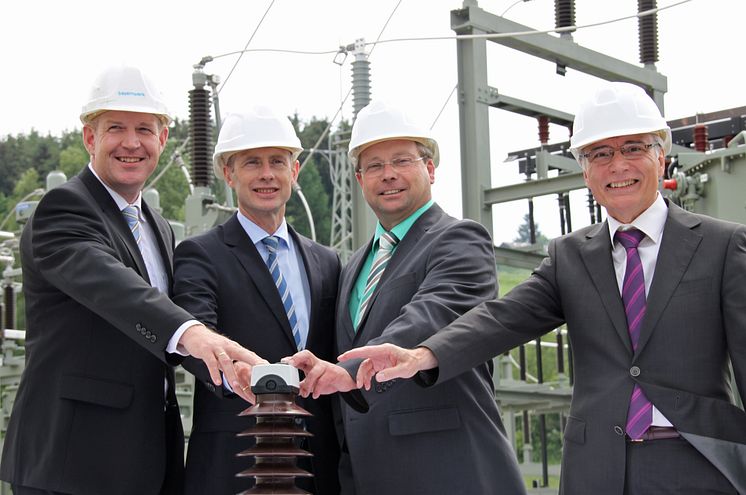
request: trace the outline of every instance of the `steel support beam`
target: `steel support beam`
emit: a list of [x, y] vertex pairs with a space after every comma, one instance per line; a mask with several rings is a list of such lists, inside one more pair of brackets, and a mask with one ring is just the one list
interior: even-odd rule
[[564, 174], [551, 178], [531, 181], [495, 188], [484, 190], [483, 203], [486, 206], [527, 198], [552, 194], [585, 188], [586, 187], [582, 173]]
[[[487, 102], [490, 96], [484, 93], [487, 87], [486, 44], [484, 39], [457, 40], [459, 107], [463, 216], [477, 221], [486, 227], [491, 235], [493, 231], [492, 209], [481, 200], [484, 188], [491, 184], [490, 167], [489, 106]], [[479, 29], [466, 28], [472, 34], [482, 33]]]

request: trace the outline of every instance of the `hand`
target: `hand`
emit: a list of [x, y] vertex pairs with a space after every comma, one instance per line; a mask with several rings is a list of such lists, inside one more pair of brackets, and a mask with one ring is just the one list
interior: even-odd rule
[[281, 362], [291, 365], [305, 373], [305, 379], [300, 382], [300, 396], [307, 397], [312, 394], [314, 400], [320, 396], [337, 392], [346, 392], [351, 390], [357, 388], [351, 376], [344, 368], [320, 359], [308, 350], [303, 350], [290, 357], [283, 358]]
[[[254, 353], [242, 347], [237, 343], [209, 329], [201, 324], [190, 326], [183, 334], [178, 344], [192, 356], [202, 360], [207, 367], [213, 382], [216, 386], [222, 386], [221, 370], [230, 385], [237, 394], [245, 398], [239, 391], [245, 393], [246, 385], [250, 386], [250, 373], [248, 373], [249, 382], [241, 382], [234, 367], [234, 361], [240, 361], [250, 366], [268, 362]], [[244, 369], [243, 376], [245, 379], [247, 375]]]
[[364, 359], [358, 370], [356, 384], [358, 388], [370, 389], [371, 381], [374, 375], [378, 382], [383, 382], [397, 378], [409, 378], [421, 371], [434, 368], [438, 366], [437, 358], [428, 348], [420, 347], [413, 349], [406, 349], [390, 344], [382, 344], [355, 348], [340, 355], [338, 359], [343, 362], [352, 359]]
[[239, 361], [234, 362], [233, 365], [240, 383], [246, 383], [238, 388], [234, 388], [234, 392], [250, 404], [256, 404], [256, 398], [251, 389], [251, 377], [254, 365], [259, 364], [269, 364], [268, 361], [261, 359], [260, 362], [253, 365]]

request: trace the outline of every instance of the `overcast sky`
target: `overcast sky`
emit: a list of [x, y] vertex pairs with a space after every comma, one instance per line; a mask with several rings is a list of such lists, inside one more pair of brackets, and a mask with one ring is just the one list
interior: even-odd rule
[[[93, 78], [104, 66], [120, 63], [140, 64], [160, 85], [177, 117], [188, 118], [187, 92], [192, 88], [193, 65], [206, 56], [216, 57], [243, 49], [272, 0], [213, 0], [209, 2], [136, 0], [126, 2], [25, 0], [1, 2], [0, 59], [2, 66], [0, 81], [0, 136], [28, 133], [31, 129], [54, 134], [81, 126], [77, 118]], [[657, 69], [669, 79], [665, 103], [666, 118], [671, 119], [745, 105], [742, 38], [746, 8], [745, 0], [692, 0], [658, 13], [660, 63]], [[275, 0], [248, 48], [331, 52], [360, 38], [375, 41], [389, 16], [397, 8], [380, 39], [418, 38], [455, 35], [450, 26], [450, 10], [462, 7], [461, 0]], [[371, 54], [372, 95], [405, 107], [419, 121], [430, 127], [445, 103], [445, 110], [432, 128], [441, 146], [442, 161], [436, 173], [435, 199], [455, 216], [461, 216], [458, 126], [458, 109], [455, 95], [447, 99], [457, 81], [455, 40], [405, 41], [378, 44]], [[341, 66], [334, 63], [334, 54], [314, 55], [265, 51], [245, 53], [228, 79], [238, 55], [220, 57], [207, 64], [205, 71], [227, 80], [219, 95], [223, 114], [257, 103], [268, 104], [289, 115], [297, 112], [302, 119], [333, 117], [351, 83], [350, 55]], [[555, 65], [488, 42], [489, 83], [501, 93], [573, 113], [581, 96], [599, 82], [569, 69], [565, 78], [555, 75]], [[539, 145], [536, 120], [491, 109], [490, 120], [493, 186], [521, 181], [516, 164], [502, 164], [509, 151]], [[637, 19], [577, 31], [573, 37], [578, 44], [632, 63], [638, 63]], [[554, 28], [554, 1], [481, 0], [478, 6], [498, 16], [508, 9], [506, 17], [538, 30]], [[638, 7], [635, 0], [576, 0], [576, 22], [578, 26], [634, 15]], [[525, 200], [496, 208], [495, 242], [511, 241], [526, 209]], [[541, 230], [550, 237], [560, 234], [555, 197], [537, 199], [537, 217]], [[573, 208], [573, 228], [589, 223], [585, 208]], [[550, 143], [567, 140], [567, 130], [551, 127]], [[352, 117], [351, 98], [341, 111], [344, 118]], [[680, 0], [658, 0], [658, 8], [676, 4]], [[581, 205], [583, 192], [573, 195]]]

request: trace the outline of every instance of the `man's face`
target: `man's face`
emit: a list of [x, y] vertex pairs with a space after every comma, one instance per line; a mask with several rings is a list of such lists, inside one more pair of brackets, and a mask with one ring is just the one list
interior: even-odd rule
[[292, 185], [296, 182], [300, 164], [297, 160], [293, 161], [291, 151], [279, 148], [257, 148], [238, 152], [230, 157], [229, 164], [223, 167], [224, 177], [229, 186], [236, 191], [239, 208], [244, 215], [259, 225], [263, 225], [262, 219], [269, 218], [280, 219], [284, 216], [285, 206], [291, 195]]
[[[657, 145], [647, 147], [645, 146], [656, 142], [651, 134], [640, 134], [615, 137], [602, 140], [584, 148], [582, 152], [591, 155], [584, 167], [584, 177], [586, 184], [591, 190], [597, 202], [606, 208], [608, 214], [623, 223], [630, 223], [655, 202], [659, 179], [663, 176], [665, 164], [664, 154]], [[603, 159], [613, 149], [613, 154], [609, 163], [603, 164]], [[632, 151], [623, 156], [619, 149], [623, 146]], [[593, 156], [600, 157], [594, 164]]]
[[90, 124], [85, 125], [83, 131], [84, 144], [90, 155], [93, 168], [102, 181], [128, 201], [134, 201], [145, 183], [157, 166], [160, 155], [165, 146], [168, 135], [168, 128], [162, 125], [158, 117], [154, 114], [119, 111], [107, 111], [100, 115]]
[[[431, 159], [423, 160], [415, 142], [403, 139], [384, 141], [370, 146], [361, 153], [358, 159], [358, 171], [356, 178], [362, 189], [363, 196], [378, 218], [383, 227], [388, 230], [400, 223], [431, 199], [431, 185], [434, 181], [434, 164]], [[401, 163], [411, 158], [411, 163], [405, 167], [392, 165], [392, 161]]]

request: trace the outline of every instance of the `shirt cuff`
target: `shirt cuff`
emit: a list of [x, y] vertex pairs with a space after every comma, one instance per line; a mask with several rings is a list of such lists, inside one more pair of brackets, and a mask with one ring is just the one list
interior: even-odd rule
[[178, 354], [182, 356], [188, 356], [189, 354], [183, 347], [179, 345], [179, 341], [186, 330], [190, 327], [194, 325], [200, 325], [201, 323], [196, 320], [189, 320], [178, 327], [178, 328], [169, 341], [166, 350], [166, 352], [173, 354]]

